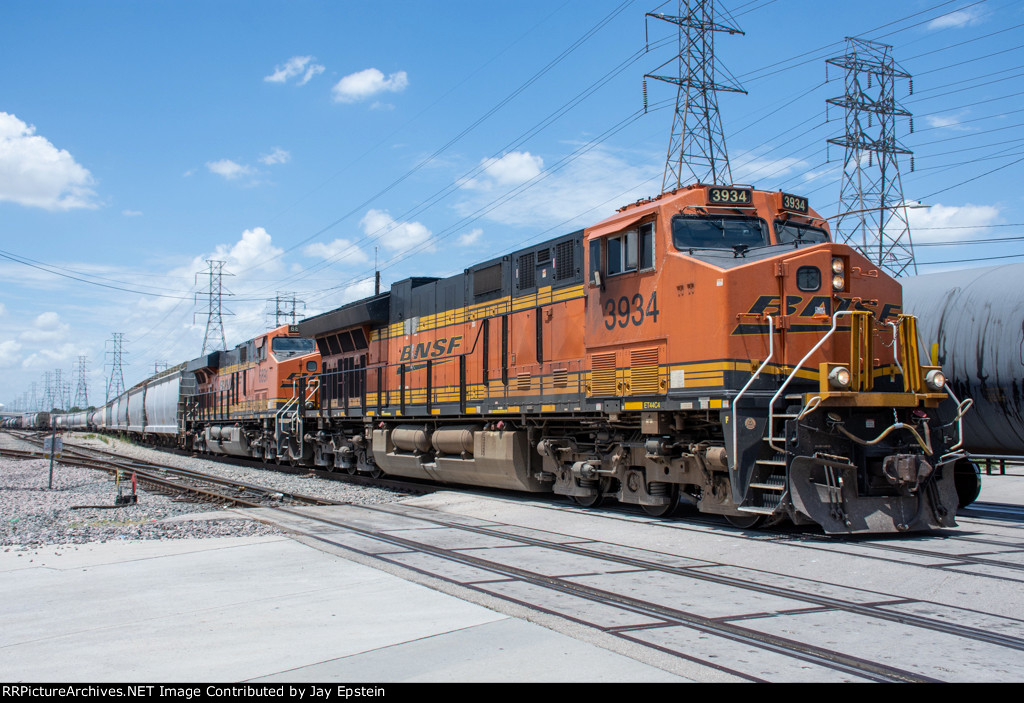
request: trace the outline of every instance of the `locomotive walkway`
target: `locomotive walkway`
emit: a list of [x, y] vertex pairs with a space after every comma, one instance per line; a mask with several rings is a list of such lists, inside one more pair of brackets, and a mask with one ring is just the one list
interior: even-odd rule
[[[641, 515], [593, 512], [446, 492], [376, 511], [346, 506], [254, 513], [301, 533], [295, 539], [276, 537], [110, 543], [39, 549], [34, 555], [0, 550], [0, 669], [6, 682], [294, 681], [299, 682], [490, 681], [602, 681], [871, 680], [872, 675], [930, 680], [1024, 680], [1024, 621], [1018, 617], [1024, 607], [1024, 476], [987, 479], [977, 510], [959, 517], [960, 527], [943, 536], [849, 540], [807, 539], [797, 534], [744, 533], [715, 524], [661, 521]], [[612, 590], [615, 583], [631, 583], [636, 597], [611, 606], [581, 602], [591, 590]], [[555, 560], [539, 551], [561, 534], [570, 551]], [[769, 654], [740, 638], [741, 631], [759, 633], [773, 648]], [[833, 669], [814, 656], [830, 646], [843, 654]], [[873, 652], [903, 652], [897, 660], [866, 666]], [[442, 549], [456, 550], [463, 561], [436, 568]], [[562, 587], [562, 596], [542, 602], [541, 586]], [[543, 573], [532, 583], [509, 580], [530, 570]], [[790, 662], [784, 644], [797, 639], [799, 659]], [[303, 511], [333, 520], [334, 524], [304, 522]], [[442, 519], [476, 530], [472, 539], [458, 532]], [[412, 544], [430, 544], [430, 550], [415, 552]], [[622, 546], [643, 538], [643, 549]]]

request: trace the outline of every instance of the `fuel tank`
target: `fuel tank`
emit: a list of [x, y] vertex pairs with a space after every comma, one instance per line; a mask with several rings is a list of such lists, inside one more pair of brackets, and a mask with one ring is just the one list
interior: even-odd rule
[[937, 359], [955, 395], [962, 399], [969, 396], [975, 402], [964, 418], [965, 446], [971, 453], [1024, 455], [1024, 301], [1024, 267], [1023, 263], [939, 273], [901, 279], [904, 287], [904, 311], [917, 316], [922, 355]]

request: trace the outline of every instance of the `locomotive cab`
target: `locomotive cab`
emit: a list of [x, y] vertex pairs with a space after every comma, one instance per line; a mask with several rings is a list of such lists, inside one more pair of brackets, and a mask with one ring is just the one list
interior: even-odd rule
[[297, 325], [284, 325], [228, 350], [216, 352], [189, 362], [185, 370], [196, 378], [195, 391], [188, 399], [189, 440], [193, 448], [217, 453], [299, 463], [311, 452], [302, 440], [305, 410], [316, 410], [321, 358], [313, 339], [300, 337]]
[[819, 524], [828, 532], [877, 532], [952, 526], [956, 503], [952, 465], [962, 457], [958, 423], [940, 427], [934, 410], [947, 395], [937, 368], [920, 365], [915, 318], [902, 314], [901, 286], [852, 248], [832, 241], [826, 223], [802, 197], [738, 187], [694, 186], [631, 205], [587, 232], [588, 267], [586, 343], [589, 374], [587, 394], [614, 422], [635, 428], [633, 438], [621, 432], [625, 444], [643, 444], [645, 451], [625, 450], [610, 473], [621, 479], [617, 498], [642, 505], [654, 514], [667, 510], [677, 495], [706, 512], [723, 514], [737, 525], [753, 526], [767, 519]]

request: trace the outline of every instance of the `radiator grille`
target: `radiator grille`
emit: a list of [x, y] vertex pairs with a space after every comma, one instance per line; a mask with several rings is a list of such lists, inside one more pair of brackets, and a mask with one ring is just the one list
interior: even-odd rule
[[533, 252], [519, 256], [518, 264], [518, 274], [519, 278], [518, 285], [520, 290], [531, 288], [535, 285], [535, 256]]
[[568, 369], [552, 369], [552, 380], [554, 388], [566, 388], [568, 384]]
[[660, 393], [659, 348], [632, 350], [630, 354], [630, 393], [634, 395], [648, 395]]
[[517, 375], [517, 390], [522, 391], [530, 391], [532, 384], [532, 378], [530, 373], [521, 373]]
[[611, 352], [602, 354], [594, 354], [591, 358], [591, 395], [602, 396], [617, 395], [616, 372], [616, 352]]
[[560, 281], [574, 276], [575, 272], [574, 253], [574, 243], [572, 240], [559, 243], [556, 247], [555, 263], [556, 267], [555, 274], [555, 279]]

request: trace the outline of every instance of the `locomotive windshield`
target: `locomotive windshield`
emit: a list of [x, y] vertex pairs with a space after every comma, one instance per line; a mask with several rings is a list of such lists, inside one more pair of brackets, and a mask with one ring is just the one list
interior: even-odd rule
[[775, 221], [775, 228], [776, 236], [779, 244], [802, 243], [815, 244], [829, 242], [828, 234], [822, 229], [792, 222]]
[[738, 246], [755, 247], [768, 245], [764, 221], [758, 218], [738, 217], [718, 217], [679, 215], [672, 219], [672, 233], [674, 246], [681, 251], [692, 249], [732, 249]]
[[271, 347], [273, 353], [279, 358], [286, 358], [313, 353], [315, 350], [315, 344], [314, 339], [293, 337], [277, 337], [272, 340]]

